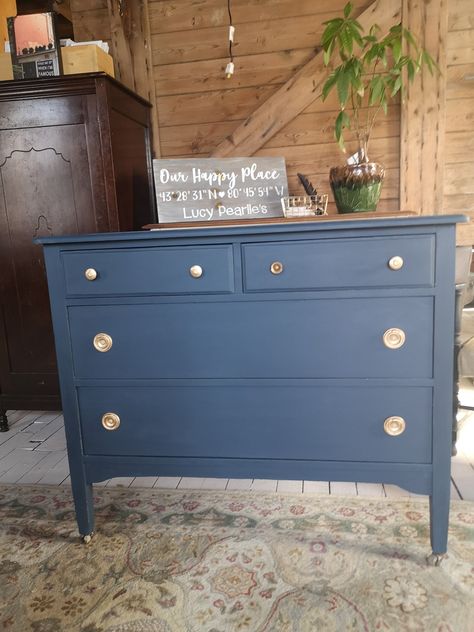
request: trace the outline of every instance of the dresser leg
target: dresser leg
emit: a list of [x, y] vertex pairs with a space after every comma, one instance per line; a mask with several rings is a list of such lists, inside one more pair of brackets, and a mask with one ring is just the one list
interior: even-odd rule
[[6, 410], [2, 409], [0, 409], [0, 432], [5, 432], [9, 431], [8, 418], [7, 420]]
[[429, 564], [438, 566], [447, 550], [448, 529], [449, 519], [449, 485], [448, 489], [435, 492], [429, 497], [430, 519], [430, 530], [432, 553], [428, 558]]
[[94, 531], [94, 515], [92, 489], [92, 485], [75, 482], [71, 475], [71, 481], [75, 507], [76, 513], [76, 518], [80, 535], [87, 544], [90, 540]]
[[442, 561], [445, 556], [433, 553], [427, 557], [427, 561], [428, 565], [433, 566], [440, 566]]

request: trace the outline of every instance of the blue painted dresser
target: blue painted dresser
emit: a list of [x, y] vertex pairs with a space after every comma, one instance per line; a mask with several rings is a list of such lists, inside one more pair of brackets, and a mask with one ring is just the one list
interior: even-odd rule
[[460, 215], [323, 221], [78, 236], [43, 238], [54, 325], [73, 491], [80, 534], [87, 536], [93, 531], [92, 483], [115, 476], [149, 475], [363, 481], [393, 483], [430, 497], [432, 550], [438, 557], [446, 551], [449, 507], [453, 377], [455, 222], [465, 220]]

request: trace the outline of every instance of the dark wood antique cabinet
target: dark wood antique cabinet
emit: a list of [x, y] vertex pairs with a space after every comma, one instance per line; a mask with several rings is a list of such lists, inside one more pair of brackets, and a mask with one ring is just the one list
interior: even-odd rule
[[6, 410], [10, 408], [53, 410], [61, 407], [47, 286], [41, 247], [32, 243], [37, 237], [137, 229], [155, 219], [150, 143], [149, 104], [114, 80], [101, 73], [0, 82], [0, 430], [8, 430]]

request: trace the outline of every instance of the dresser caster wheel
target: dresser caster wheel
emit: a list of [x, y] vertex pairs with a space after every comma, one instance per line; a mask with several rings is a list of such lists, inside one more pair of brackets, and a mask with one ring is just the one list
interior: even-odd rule
[[445, 556], [444, 554], [438, 554], [432, 553], [426, 558], [428, 566], [440, 566], [442, 561]]
[[82, 536], [82, 541], [83, 539], [84, 544], [89, 544], [91, 541], [94, 534], [94, 532], [90, 532], [92, 533]]

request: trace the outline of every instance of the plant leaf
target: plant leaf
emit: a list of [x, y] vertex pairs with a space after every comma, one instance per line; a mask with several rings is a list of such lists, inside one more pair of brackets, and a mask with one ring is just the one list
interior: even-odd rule
[[394, 39], [391, 46], [395, 62], [399, 62], [402, 52], [401, 40], [399, 39]]
[[343, 72], [340, 73], [337, 79], [337, 83], [338, 97], [341, 107], [345, 106], [347, 102], [349, 94], [349, 88], [351, 81], [351, 76], [352, 74], [350, 68], [346, 68]]
[[347, 25], [347, 27], [350, 32], [352, 39], [361, 47], [362, 47], [364, 43], [361, 35], [355, 23], [356, 22], [351, 22], [351, 23]]
[[327, 97], [331, 90], [334, 86], [338, 78], [339, 70], [337, 70], [331, 73], [331, 74], [324, 84], [322, 90], [322, 100], [324, 101]]
[[412, 34], [409, 29], [404, 28], [402, 31], [403, 35], [403, 36], [409, 44], [415, 48], [415, 50], [418, 50], [418, 45]]
[[331, 41], [335, 39], [337, 33], [344, 21], [340, 18], [336, 18], [329, 21], [325, 24], [327, 25], [323, 33], [321, 41], [322, 45], [326, 48], [326, 47]]
[[392, 90], [390, 96], [393, 97], [398, 93], [401, 88], [402, 82], [402, 76], [400, 75], [399, 74], [393, 83]]
[[333, 39], [329, 44], [326, 50], [324, 51], [323, 56], [323, 62], [325, 66], [329, 65], [330, 60], [333, 52], [334, 46], [335, 41]]
[[353, 51], [353, 40], [351, 36], [350, 31], [346, 28], [342, 28], [339, 34], [339, 38], [342, 50], [350, 57]]
[[345, 5], [344, 10], [344, 17], [347, 18], [348, 18], [352, 11], [352, 9], [353, 7], [351, 2], [349, 2]]
[[338, 115], [335, 122], [335, 137], [341, 149], [344, 149], [343, 128], [350, 128], [350, 118], [348, 114], [343, 110], [341, 110]]
[[374, 76], [370, 82], [369, 87], [369, 106], [373, 105], [380, 102], [381, 96], [384, 91], [384, 85], [381, 76]]

